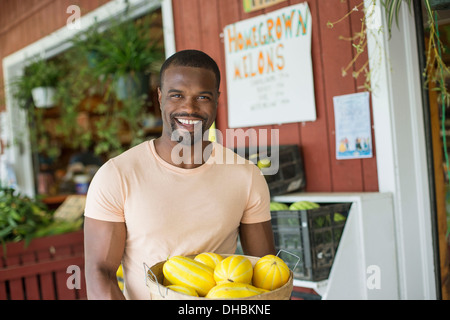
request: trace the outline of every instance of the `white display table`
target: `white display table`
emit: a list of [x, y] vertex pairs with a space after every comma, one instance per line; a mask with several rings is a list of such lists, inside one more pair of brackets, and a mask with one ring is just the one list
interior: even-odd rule
[[317, 282], [294, 280], [294, 286], [312, 288], [324, 299], [399, 299], [397, 262], [394, 230], [393, 203], [391, 193], [306, 193], [300, 192], [272, 197], [273, 201], [288, 203], [305, 200], [321, 203], [333, 203], [352, 202], [352, 204], [328, 279], [323, 281]]

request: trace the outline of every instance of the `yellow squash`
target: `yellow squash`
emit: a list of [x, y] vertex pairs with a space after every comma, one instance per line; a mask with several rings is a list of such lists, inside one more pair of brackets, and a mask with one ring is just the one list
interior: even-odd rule
[[214, 287], [210, 290], [206, 296], [206, 298], [215, 299], [224, 299], [243, 298], [257, 295], [266, 292], [249, 284], [225, 282]]
[[243, 256], [239, 255], [233, 255], [224, 259], [218, 264], [214, 270], [214, 278], [217, 284], [226, 283], [226, 282], [245, 283], [250, 284], [252, 280], [253, 272], [253, 268], [252, 264], [249, 259]]
[[214, 269], [219, 262], [223, 260], [223, 257], [219, 254], [212, 252], [204, 252], [195, 256], [194, 260], [201, 262], [209, 266]]
[[188, 295], [198, 297], [198, 295], [196, 291], [193, 288], [185, 286], [179, 285], [170, 285], [166, 287], [174, 291]]
[[258, 260], [255, 265], [253, 272], [253, 285], [259, 288], [270, 290], [273, 290], [281, 287], [288, 282], [290, 275], [290, 271], [288, 267], [284, 261], [280, 258], [276, 256], [272, 255], [266, 255]]
[[165, 278], [172, 284], [177, 285], [181, 285], [193, 288], [197, 292], [199, 296], [205, 296], [211, 288], [215, 286], [214, 273], [214, 269], [206, 265], [191, 258], [182, 256], [174, 256], [166, 261], [163, 266], [163, 273]]

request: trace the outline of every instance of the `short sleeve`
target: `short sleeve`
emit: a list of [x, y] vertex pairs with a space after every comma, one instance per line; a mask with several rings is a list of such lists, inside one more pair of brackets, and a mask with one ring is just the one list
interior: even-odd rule
[[87, 195], [85, 210], [85, 216], [93, 219], [115, 222], [124, 222], [124, 199], [125, 199], [123, 191], [124, 187], [117, 169], [114, 165], [113, 161], [109, 160], [97, 171], [90, 184]]
[[252, 175], [247, 206], [245, 210], [242, 218], [241, 223], [247, 224], [258, 223], [268, 221], [271, 219], [270, 210], [270, 194], [268, 186], [266, 180], [257, 166], [252, 164]]

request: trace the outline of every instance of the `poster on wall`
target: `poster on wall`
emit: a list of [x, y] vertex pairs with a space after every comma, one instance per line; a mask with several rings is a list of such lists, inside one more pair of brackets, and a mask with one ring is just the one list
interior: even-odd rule
[[311, 39], [312, 17], [308, 6], [306, 2], [278, 10], [229, 25], [224, 28], [225, 54], [228, 103], [228, 123], [230, 128], [234, 128], [308, 121], [316, 121], [316, 113], [311, 52]]
[[369, 92], [357, 93], [333, 97], [335, 120], [336, 152], [336, 159], [340, 160], [347, 159], [369, 158], [373, 156], [372, 149], [372, 142], [371, 125], [369, 99]]

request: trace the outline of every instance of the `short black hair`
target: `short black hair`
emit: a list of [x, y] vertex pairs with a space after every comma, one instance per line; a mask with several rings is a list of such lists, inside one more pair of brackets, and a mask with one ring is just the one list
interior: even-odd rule
[[171, 56], [165, 61], [161, 67], [160, 72], [160, 86], [162, 86], [164, 74], [166, 70], [171, 66], [181, 66], [199, 68], [203, 68], [214, 72], [216, 80], [216, 87], [218, 92], [219, 90], [221, 80], [220, 71], [216, 62], [210, 56], [203, 52], [198, 50], [183, 50], [178, 52], [177, 52]]

